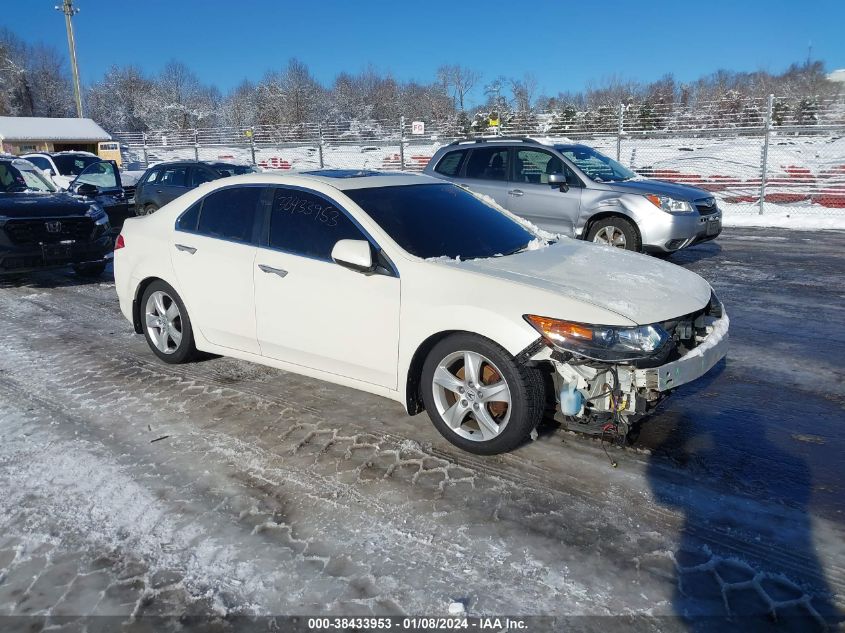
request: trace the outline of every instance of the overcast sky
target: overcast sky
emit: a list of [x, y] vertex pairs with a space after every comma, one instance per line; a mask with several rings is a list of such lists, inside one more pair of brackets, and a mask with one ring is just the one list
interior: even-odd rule
[[[431, 80], [438, 65], [459, 63], [479, 69], [487, 81], [498, 75], [518, 77], [529, 71], [538, 79], [538, 93], [553, 95], [561, 91], [578, 90], [613, 76], [648, 81], [670, 72], [683, 82], [718, 69], [783, 71], [791, 62], [806, 60], [810, 43], [813, 58], [825, 61], [829, 70], [845, 67], [845, 0], [803, 2], [776, 0], [761, 2], [742, 1], [604, 2], [538, 0], [534, 2], [416, 1], [321, 0], [317, 2], [269, 0], [74, 0], [81, 13], [74, 19], [83, 84], [99, 79], [111, 64], [135, 64], [154, 74], [173, 58], [187, 63], [206, 83], [214, 83], [225, 92], [245, 78], [258, 80], [267, 70], [281, 68], [292, 55], [304, 61], [319, 80], [328, 85], [340, 70], [358, 71], [370, 64], [401, 79]], [[0, 23], [31, 43], [41, 41], [67, 51], [63, 16], [53, 8], [62, 0], [4, 0]], [[481, 98], [480, 87], [472, 97]]]

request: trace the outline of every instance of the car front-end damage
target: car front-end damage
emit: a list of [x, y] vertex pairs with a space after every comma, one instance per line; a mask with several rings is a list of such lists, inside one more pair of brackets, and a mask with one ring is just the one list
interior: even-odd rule
[[709, 304], [696, 312], [658, 323], [632, 327], [614, 327], [590, 325], [526, 315], [525, 319], [541, 334], [544, 348], [531, 359], [552, 368], [551, 378], [554, 389], [556, 419], [571, 429], [589, 433], [626, 435], [635, 423], [649, 413], [676, 388], [701, 378], [727, 355], [729, 319], [721, 303], [713, 293]]

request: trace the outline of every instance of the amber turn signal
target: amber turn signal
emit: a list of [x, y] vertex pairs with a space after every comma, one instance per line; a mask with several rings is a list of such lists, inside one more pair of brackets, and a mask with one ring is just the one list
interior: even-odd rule
[[593, 329], [581, 324], [535, 315], [525, 315], [525, 319], [546, 338], [551, 341], [560, 341], [560, 339], [593, 340]]

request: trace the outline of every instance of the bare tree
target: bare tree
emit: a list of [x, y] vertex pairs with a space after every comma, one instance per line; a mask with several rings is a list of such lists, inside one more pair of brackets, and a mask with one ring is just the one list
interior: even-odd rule
[[437, 71], [437, 80], [451, 92], [453, 96], [455, 110], [465, 111], [465, 100], [466, 96], [475, 86], [481, 80], [481, 73], [473, 69], [457, 65], [441, 65]]

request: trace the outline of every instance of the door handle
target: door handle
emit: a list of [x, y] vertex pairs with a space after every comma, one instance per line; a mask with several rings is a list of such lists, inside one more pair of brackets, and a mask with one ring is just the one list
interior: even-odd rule
[[258, 268], [263, 272], [277, 275], [283, 278], [288, 275], [288, 271], [281, 269], [262, 264], [258, 264]]
[[508, 190], [508, 194], [516, 197], [523, 196], [524, 192], [518, 189]]
[[198, 250], [194, 247], [193, 247], [181, 244], [175, 244], [176, 249], [180, 251], [186, 252], [190, 254], [193, 254]]
[[157, 189], [156, 192], [158, 193], [162, 193], [162, 190], [161, 189]]

